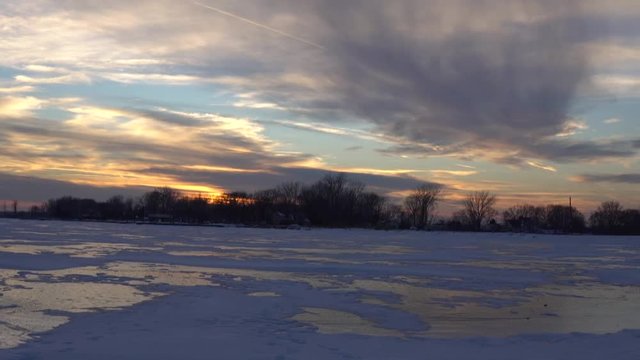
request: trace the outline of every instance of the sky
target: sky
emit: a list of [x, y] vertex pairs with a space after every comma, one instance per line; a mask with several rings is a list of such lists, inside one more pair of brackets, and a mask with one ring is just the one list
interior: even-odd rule
[[640, 207], [640, 2], [636, 0], [514, 0], [506, 2], [499, 0], [204, 0], [194, 1], [4, 0], [0, 5], [0, 200], [18, 200], [27, 204], [66, 194], [101, 199], [113, 194], [134, 195], [158, 186], [170, 186], [185, 192], [211, 193], [268, 188], [285, 181], [313, 182], [329, 172], [341, 172], [396, 200], [422, 182], [436, 182], [445, 186], [446, 203], [454, 207], [469, 191], [487, 190], [497, 194], [502, 208], [519, 203], [563, 203], [572, 195], [574, 204], [587, 213], [602, 201], [617, 199], [627, 207]]

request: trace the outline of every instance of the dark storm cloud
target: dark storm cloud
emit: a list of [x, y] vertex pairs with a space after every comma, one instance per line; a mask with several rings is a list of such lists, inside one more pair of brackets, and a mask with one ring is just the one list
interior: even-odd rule
[[14, 200], [37, 202], [68, 195], [84, 198], [92, 198], [98, 200], [105, 200], [114, 195], [139, 196], [150, 188], [138, 187], [99, 187], [87, 185], [83, 185], [62, 181], [0, 173], [0, 199], [7, 200]]
[[525, 146], [531, 157], [536, 157], [563, 162], [579, 161], [582, 160], [587, 161], [596, 158], [602, 158], [631, 157], [637, 154], [638, 145], [637, 147], [638, 140], [600, 141], [582, 141], [580, 142], [567, 140], [561, 141], [544, 141], [537, 145], [529, 146]]
[[[231, 191], [238, 190], [254, 191], [274, 187], [283, 182], [298, 181], [306, 184], [310, 184], [320, 179], [327, 174], [336, 174], [336, 172], [320, 169], [275, 167], [257, 172], [220, 172], [158, 167], [145, 169], [145, 173], [156, 175], [169, 175], [186, 182], [205, 184], [215, 184]], [[424, 182], [410, 176], [391, 176], [356, 173], [343, 172], [349, 179], [362, 182], [371, 190], [379, 191], [385, 193], [408, 190], [413, 189]]]
[[[567, 108], [578, 86], [587, 74], [585, 54], [567, 38], [565, 19], [548, 19], [544, 23], [520, 24], [517, 32], [512, 26], [495, 26], [484, 32], [462, 30], [449, 35], [420, 37], [398, 28], [420, 28], [420, 22], [429, 21], [438, 14], [437, 5], [432, 16], [424, 13], [424, 1], [383, 2], [351, 1], [337, 6], [320, 6], [323, 17], [335, 31], [331, 43], [332, 54], [335, 58], [335, 88], [342, 96], [341, 108], [373, 121], [384, 129], [419, 142], [426, 142], [445, 147], [465, 142], [481, 143], [495, 141], [519, 146], [559, 132], [566, 119]], [[468, 1], [460, 9], [476, 10], [475, 16], [489, 16], [494, 6], [473, 6]], [[404, 16], [400, 19], [393, 16], [393, 12], [424, 14], [415, 18]], [[360, 36], [356, 32], [355, 25], [369, 29]], [[546, 2], [547, 6], [557, 7], [561, 4]], [[570, 28], [576, 27], [574, 17]]]
[[[579, 161], [605, 157], [633, 156], [625, 144], [614, 145], [588, 141], [578, 145], [552, 137], [566, 128], [569, 108], [578, 91], [591, 81], [589, 44], [610, 40], [634, 41], [640, 33], [640, 24], [632, 3], [619, 1], [604, 5], [597, 1], [569, 0], [554, 1], [538, 0], [408, 0], [398, 1], [376, 0], [269, 0], [250, 2], [219, 0], [211, 5], [256, 23], [252, 24], [199, 7], [189, 2], [141, 1], [133, 8], [128, 0], [107, 2], [66, 0], [58, 4], [82, 18], [89, 19], [104, 12], [150, 14], [139, 18], [134, 31], [123, 31], [103, 23], [101, 29], [120, 45], [130, 48], [155, 50], [161, 38], [164, 62], [141, 69], [141, 73], [184, 74], [227, 86], [238, 92], [256, 94], [255, 100], [275, 103], [304, 119], [350, 122], [355, 118], [373, 123], [383, 132], [402, 137], [416, 150], [437, 148], [434, 154], [474, 157], [488, 157], [486, 150], [510, 152], [512, 156], [564, 161]], [[199, 120], [160, 112], [147, 114], [165, 122], [190, 127], [199, 127]], [[268, 27], [318, 45], [314, 47], [278, 33], [263, 30]], [[304, 81], [291, 80], [297, 76], [305, 77]], [[183, 47], [191, 42], [201, 45]], [[156, 21], [168, 17], [173, 21]]]
[[[429, 156], [452, 155], [465, 159], [483, 158], [515, 165], [538, 159], [563, 162], [634, 156], [640, 148], [640, 140], [574, 140], [554, 136], [567, 129], [567, 114], [576, 94], [592, 76], [590, 45], [611, 38], [633, 41], [640, 32], [637, 12], [618, 10], [618, 1], [566, 0], [401, 0], [270, 0], [250, 1], [216, 0], [213, 6], [319, 45], [320, 48], [208, 11], [189, 3], [164, 0], [142, 1], [66, 0], [24, 10], [73, 20], [75, 25], [29, 45], [29, 49], [13, 59], [15, 68], [47, 59], [53, 66], [86, 73], [90, 78], [129, 82], [162, 81], [209, 86], [248, 102], [271, 103], [296, 115], [295, 122], [343, 122], [339, 128], [362, 127], [363, 120], [377, 126], [376, 133], [385, 135], [381, 142], [393, 145], [381, 152]], [[86, 121], [76, 128], [50, 122], [0, 118], [0, 141], [8, 158], [26, 161], [41, 158], [86, 161], [93, 155], [105, 163], [115, 160], [124, 166], [133, 163], [140, 168], [200, 165], [261, 171], [228, 178], [224, 172], [218, 175], [232, 187], [240, 177], [255, 176], [244, 185], [249, 186], [288, 177], [278, 164], [300, 163], [310, 155], [276, 154], [266, 135], [216, 127], [214, 119], [170, 111], [130, 109], [144, 104], [127, 104], [120, 112], [155, 120], [151, 127], [135, 129], [146, 136], [157, 128], [170, 128], [163, 137], [133, 136], [134, 131], [103, 129]], [[81, 32], [79, 48], [57, 40]], [[19, 149], [10, 142], [21, 137], [34, 142]], [[26, 42], [10, 36], [8, 50]], [[191, 135], [182, 144], [170, 141], [185, 134]], [[100, 51], [78, 51], [89, 43]], [[86, 35], [80, 29], [96, 30]], [[323, 132], [312, 126], [303, 129]]]
[[[501, 164], [518, 165], [523, 165], [529, 157], [565, 163], [577, 161], [588, 161], [597, 158], [618, 158], [631, 157], [637, 154], [640, 140], [588, 141], [558, 140], [545, 139], [521, 144], [519, 148], [515, 148], [509, 144], [497, 141], [492, 143], [476, 143], [470, 142], [457, 144], [444, 149], [440, 149], [418, 144], [410, 144], [398, 145], [378, 150], [381, 154], [396, 155], [403, 155], [407, 154], [424, 156], [454, 154], [462, 153], [459, 157], [469, 160], [476, 156], [481, 156], [482, 151], [488, 151], [496, 152], [492, 160]], [[498, 151], [502, 148], [512, 150], [501, 155]], [[475, 150], [465, 155], [464, 151]]]
[[486, 150], [510, 152], [512, 156], [562, 161], [580, 161], [600, 158], [633, 156], [637, 152], [625, 143], [589, 141], [577, 142], [553, 137], [567, 127], [569, 109], [579, 89], [588, 85], [591, 76], [590, 61], [592, 56], [585, 44], [613, 38], [632, 39], [640, 33], [640, 27], [633, 15], [613, 17], [584, 7], [583, 1], [510, 1], [507, 6], [501, 1], [479, 1], [473, 0], [439, 1], [410, 0], [394, 2], [379, 0], [356, 0], [352, 1], [299, 1], [291, 6], [316, 26], [314, 41], [326, 47], [317, 57], [323, 60], [301, 69], [315, 78], [327, 81], [317, 89], [277, 82], [256, 84], [264, 98], [310, 117], [325, 120], [360, 118], [376, 124], [380, 131], [403, 137], [409, 142], [387, 150], [394, 153], [404, 146], [426, 151], [421, 154], [460, 155], [470, 157], [487, 155]]
[[582, 182], [593, 182], [591, 183], [600, 182], [618, 183], [633, 184], [640, 184], [640, 173], [630, 173], [626, 174], [585, 174], [581, 175], [576, 179]]

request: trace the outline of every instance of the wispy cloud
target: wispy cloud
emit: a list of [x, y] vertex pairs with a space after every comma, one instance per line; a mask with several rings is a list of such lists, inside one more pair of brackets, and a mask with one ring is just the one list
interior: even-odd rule
[[[55, 100], [42, 100], [35, 97], [5, 98], [0, 102], [0, 131], [5, 137], [3, 146], [7, 149], [0, 154], [0, 171], [20, 173], [100, 186], [152, 186], [168, 184], [180, 189], [201, 191], [208, 186], [209, 191], [219, 191], [214, 181], [208, 184], [200, 184], [165, 176], [152, 176], [142, 171], [152, 164], [222, 172], [244, 169], [248, 171], [265, 171], [278, 164], [304, 159], [306, 155], [294, 155], [278, 153], [273, 143], [264, 136], [262, 126], [247, 119], [204, 113], [187, 113], [158, 109], [154, 111], [134, 111], [126, 109], [109, 108], [83, 103], [78, 98], [73, 101]], [[34, 110], [45, 106], [56, 106], [69, 114], [65, 121], [44, 120], [34, 117]]]
[[557, 170], [555, 167], [548, 165], [543, 164], [538, 162], [532, 161], [528, 161], [527, 164], [532, 167], [543, 170], [551, 172], [557, 172]]
[[189, 75], [179, 74], [146, 73], [114, 73], [107, 72], [103, 73], [98, 73], [95, 75], [103, 78], [117, 82], [128, 83], [157, 83], [181, 85], [186, 85], [204, 82], [206, 80], [199, 77]]
[[440, 175], [460, 176], [464, 177], [474, 175], [478, 173], [478, 171], [474, 170], [447, 170], [440, 169], [436, 170], [430, 170], [431, 173], [437, 176]]
[[31, 72], [42, 73], [67, 73], [68, 71], [67, 69], [59, 68], [52, 66], [37, 64], [31, 64], [24, 66], [24, 70]]
[[622, 121], [620, 118], [609, 118], [602, 121], [606, 124], [614, 124], [618, 123]]
[[581, 120], [572, 119], [564, 123], [562, 130], [554, 136], [558, 137], [567, 137], [572, 136], [580, 132], [589, 128], [585, 122]]
[[15, 94], [35, 91], [35, 87], [27, 85], [24, 85], [20, 86], [16, 86], [0, 87], [0, 94]]
[[333, 135], [344, 136], [377, 142], [385, 144], [392, 144], [403, 141], [399, 138], [379, 133], [374, 129], [370, 130], [362, 130], [345, 127], [341, 127], [326, 123], [308, 121], [304, 122], [300, 121], [282, 120], [274, 120], [272, 121], [266, 121], [266, 123], [271, 123], [297, 129]]
[[289, 33], [276, 29], [272, 27], [238, 15], [221, 9], [216, 7], [195, 1], [192, 1], [193, 4], [215, 12], [222, 15], [232, 18], [251, 25], [278, 35], [313, 47], [320, 50], [324, 50], [324, 47], [316, 43], [311, 41]]
[[83, 83], [87, 83], [91, 82], [90, 77], [84, 74], [80, 73], [73, 73], [64, 75], [49, 77], [33, 77], [25, 75], [19, 75], [15, 76], [15, 81], [20, 83], [35, 84], [62, 84]]
[[636, 184], [640, 184], [640, 173], [627, 173], [623, 174], [585, 174], [573, 177], [572, 180], [579, 182], [589, 182], [593, 183], [600, 182], [615, 183]]

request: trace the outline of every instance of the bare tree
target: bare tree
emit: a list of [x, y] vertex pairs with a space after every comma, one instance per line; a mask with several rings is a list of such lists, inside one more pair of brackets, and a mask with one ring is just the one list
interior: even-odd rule
[[584, 230], [585, 226], [585, 222], [584, 215], [574, 207], [571, 207], [563, 205], [548, 205], [545, 210], [545, 227], [550, 230], [563, 232], [572, 231], [580, 232]]
[[283, 206], [288, 215], [291, 215], [294, 211], [295, 207], [299, 205], [302, 186], [299, 182], [286, 182], [277, 186], [276, 190], [279, 200], [278, 202]]
[[174, 210], [174, 206], [180, 196], [180, 193], [168, 187], [164, 187], [162, 188], [157, 188], [150, 192], [145, 193], [142, 198], [145, 213], [145, 217], [151, 214], [158, 214], [169, 215]]
[[301, 194], [301, 204], [307, 215], [312, 222], [324, 226], [348, 226], [352, 225], [356, 222], [358, 202], [364, 191], [364, 184], [348, 179], [345, 174], [328, 174], [316, 183], [302, 189]]
[[602, 203], [590, 217], [590, 224], [596, 231], [612, 232], [619, 230], [623, 224], [623, 216], [624, 210], [620, 203], [616, 201], [607, 201]]
[[468, 194], [463, 204], [464, 208], [463, 210], [470, 224], [476, 230], [480, 230], [483, 223], [495, 216], [497, 212], [493, 207], [496, 201], [496, 197], [487, 191], [479, 191]]
[[411, 220], [412, 225], [418, 228], [428, 228], [433, 218], [433, 212], [437, 205], [437, 204], [441, 197], [442, 190], [442, 186], [438, 184], [424, 184], [417, 187], [405, 200], [405, 207]]
[[510, 207], [503, 212], [503, 218], [505, 225], [509, 227], [513, 230], [526, 231], [532, 231], [541, 227], [545, 222], [546, 211], [544, 207], [525, 204], [518, 204]]

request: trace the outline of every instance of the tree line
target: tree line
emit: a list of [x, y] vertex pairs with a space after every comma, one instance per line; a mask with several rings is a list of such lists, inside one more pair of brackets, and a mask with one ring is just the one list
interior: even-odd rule
[[[510, 207], [502, 213], [502, 222], [497, 222], [496, 196], [484, 190], [468, 193], [461, 203], [461, 208], [448, 218], [436, 217], [436, 210], [443, 197], [444, 189], [441, 185], [429, 183], [418, 186], [400, 203], [396, 203], [374, 192], [368, 191], [363, 183], [352, 180], [343, 174], [329, 174], [308, 186], [297, 182], [285, 182], [273, 188], [250, 193], [239, 191], [226, 193], [212, 198], [186, 195], [168, 187], [154, 189], [137, 198], [114, 196], [103, 202], [66, 196], [50, 200], [19, 215], [23, 217], [164, 223], [203, 224], [221, 223], [284, 227], [310, 226], [329, 227], [362, 227], [384, 229], [409, 229], [471, 231], [499, 231], [577, 233], [589, 231], [604, 234], [640, 234], [640, 211], [633, 209], [625, 209], [615, 201], [604, 202], [587, 218], [573, 206], [559, 205], [538, 206], [523, 204]], [[17, 202], [13, 202], [9, 213], [5, 208], [4, 216], [18, 216]]]

